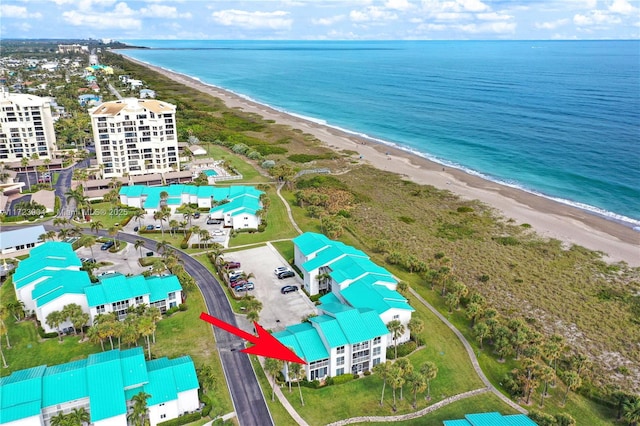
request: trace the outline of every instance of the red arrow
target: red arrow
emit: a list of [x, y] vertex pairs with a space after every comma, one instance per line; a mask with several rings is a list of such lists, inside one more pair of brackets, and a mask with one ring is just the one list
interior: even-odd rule
[[254, 326], [259, 336], [255, 336], [203, 312], [200, 316], [201, 319], [211, 324], [254, 344], [255, 345], [241, 350], [241, 352], [303, 364], [307, 363], [299, 357], [292, 351], [286, 347], [256, 322], [254, 322]]

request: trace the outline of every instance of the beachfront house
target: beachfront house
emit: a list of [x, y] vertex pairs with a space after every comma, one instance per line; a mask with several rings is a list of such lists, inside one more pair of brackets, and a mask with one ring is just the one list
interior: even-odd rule
[[[409, 340], [408, 323], [414, 310], [396, 289], [397, 281], [388, 271], [374, 264], [364, 252], [316, 233], [304, 233], [294, 239], [294, 261], [303, 274], [305, 288], [312, 294], [324, 293], [317, 307], [321, 315], [310, 318], [307, 322], [288, 327], [283, 331], [274, 333], [275, 337], [307, 362], [305, 369], [307, 380], [321, 379], [330, 376], [368, 371], [379, 363], [386, 362], [386, 348], [394, 344], [393, 337], [385, 325], [397, 319], [405, 326], [405, 331], [397, 340], [397, 344]], [[288, 378], [286, 366], [283, 373]]]
[[8, 376], [0, 378], [0, 393], [2, 400], [0, 407], [0, 423], [9, 426], [46, 426], [51, 424], [51, 419], [60, 412], [66, 415], [81, 407], [89, 413], [91, 424], [97, 426], [128, 426], [127, 415], [132, 412], [132, 398], [141, 392], [151, 395], [147, 402], [149, 424], [153, 426], [199, 409], [198, 389], [199, 385], [194, 364], [189, 355], [173, 359], [165, 357], [146, 362], [142, 346], [125, 350], [117, 349], [90, 355], [86, 358], [54, 366], [43, 365], [14, 372]]

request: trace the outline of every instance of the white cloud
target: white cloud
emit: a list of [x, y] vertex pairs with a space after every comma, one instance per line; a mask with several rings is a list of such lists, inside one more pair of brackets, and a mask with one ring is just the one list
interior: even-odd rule
[[176, 7], [156, 4], [151, 4], [150, 6], [139, 9], [142, 16], [160, 18], [191, 18], [192, 16], [190, 12], [182, 13], [178, 13]]
[[76, 26], [86, 26], [91, 28], [104, 29], [113, 29], [136, 30], [142, 29], [142, 25], [139, 19], [132, 17], [126, 17], [133, 14], [126, 11], [134, 12], [125, 5], [115, 8], [121, 12], [101, 13], [82, 13], [78, 11], [67, 11], [62, 13], [63, 18], [70, 24]]
[[457, 3], [461, 5], [465, 11], [476, 12], [481, 12], [487, 10], [489, 10], [489, 6], [488, 6], [481, 1], [479, 0], [457, 0]]
[[493, 22], [491, 23], [456, 25], [451, 27], [461, 32], [473, 34], [484, 33], [504, 34], [513, 33], [517, 27], [516, 23], [500, 22]]
[[411, 3], [407, 0], [387, 0], [385, 4], [385, 7], [389, 9], [401, 11], [406, 11], [411, 9], [415, 7], [415, 5]]
[[623, 14], [623, 15], [636, 14], [638, 13], [638, 8], [633, 6], [626, 0], [614, 0], [612, 4], [610, 4], [608, 10], [614, 13]]
[[222, 25], [229, 26], [236, 26], [247, 29], [270, 29], [277, 30], [290, 29], [292, 25], [293, 21], [289, 16], [289, 12], [282, 11], [266, 12], [259, 12], [261, 11], [251, 12], [230, 9], [232, 10], [225, 10], [212, 13], [214, 20]]
[[2, 4], [0, 7], [0, 15], [4, 18], [14, 18], [23, 19], [36, 18], [38, 19], [43, 17], [39, 12], [33, 13], [29, 13], [26, 7], [12, 5]]
[[451, 12], [480, 12], [489, 11], [491, 8], [479, 0], [423, 0], [422, 3], [423, 9], [434, 13]]
[[486, 13], [478, 13], [476, 16], [478, 19], [486, 21], [496, 21], [509, 20], [513, 18], [513, 16], [502, 13], [490, 12]]
[[565, 25], [569, 23], [569, 19], [563, 18], [565, 19], [559, 19], [554, 21], [542, 22], [537, 22], [535, 23], [535, 27], [539, 29], [552, 30]]
[[312, 19], [312, 23], [316, 25], [330, 26], [345, 19], [345, 15], [335, 15], [337, 16], [333, 16], [324, 18]]
[[383, 8], [376, 6], [370, 6], [365, 9], [360, 11], [356, 10], [352, 10], [349, 15], [351, 20], [355, 22], [360, 22], [383, 21], [394, 20], [398, 18], [398, 17], [395, 13], [388, 11]]
[[592, 10], [589, 14], [585, 15], [581, 14], [576, 14], [573, 19], [574, 24], [580, 27], [596, 25], [611, 24], [617, 24], [621, 22], [621, 20], [619, 17], [611, 15], [604, 11], [600, 10]]

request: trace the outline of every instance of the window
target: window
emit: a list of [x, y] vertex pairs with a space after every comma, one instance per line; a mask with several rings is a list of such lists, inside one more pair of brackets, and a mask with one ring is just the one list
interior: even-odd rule
[[381, 342], [381, 338], [380, 336], [375, 338], [374, 337], [373, 344], [374, 345], [379, 345]]
[[175, 292], [170, 292], [168, 295], [168, 299], [170, 300], [174, 300], [176, 297], [176, 296]]
[[100, 314], [105, 312], [105, 305], [98, 305], [96, 308], [97, 313]]
[[336, 370], [336, 375], [343, 375], [344, 373], [344, 368], [340, 368]]
[[336, 348], [336, 353], [339, 354], [344, 354], [345, 352], [345, 347], [343, 346], [341, 346]]
[[343, 365], [344, 365], [344, 356], [340, 357], [338, 357], [337, 360], [336, 365], [340, 366]]
[[380, 347], [377, 347], [373, 348], [373, 355], [375, 356], [380, 355], [381, 351], [381, 348]]
[[166, 414], [160, 414], [160, 419], [165, 419], [166, 418]]
[[165, 404], [166, 403], [163, 403], [159, 404], [159, 406], [164, 406]]
[[142, 304], [144, 299], [143, 296], [136, 296], [135, 299], [135, 304]]
[[379, 364], [380, 364], [381, 360], [380, 358], [375, 358], [373, 361], [373, 366], [375, 366]]
[[398, 320], [399, 319], [399, 315], [397, 314], [393, 316], [393, 320]]

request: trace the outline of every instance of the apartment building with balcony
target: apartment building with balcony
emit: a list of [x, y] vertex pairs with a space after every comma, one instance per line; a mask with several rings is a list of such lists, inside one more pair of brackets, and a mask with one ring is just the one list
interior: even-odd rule
[[54, 152], [57, 148], [50, 101], [44, 98], [28, 94], [10, 93], [4, 88], [0, 88], [0, 162], [18, 162], [25, 158], [31, 159], [35, 154], [42, 159], [52, 159]]
[[97, 162], [103, 167], [102, 173], [104, 178], [141, 175], [170, 172], [179, 169], [178, 147], [176, 130], [175, 105], [153, 99], [126, 98], [121, 100], [105, 102], [90, 110], [96, 153]]
[[[408, 324], [414, 310], [403, 296], [396, 290], [397, 280], [385, 269], [372, 262], [364, 252], [316, 233], [305, 233], [293, 239], [294, 260], [303, 275], [305, 289], [311, 294], [323, 294], [317, 307], [320, 315], [311, 318], [306, 322], [288, 327], [272, 335], [306, 361], [305, 372], [307, 380], [312, 380], [371, 370], [377, 364], [386, 362], [386, 348], [394, 344], [393, 336], [386, 327], [389, 322], [397, 320], [405, 326], [405, 331], [397, 340], [397, 344], [409, 340]], [[288, 378], [288, 373], [286, 365], [282, 373]]]

